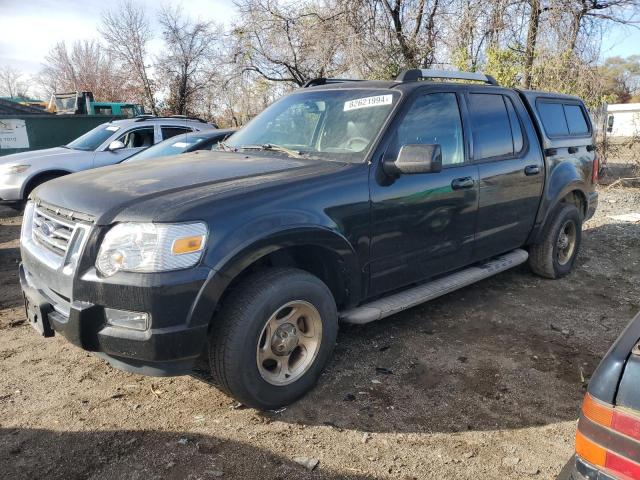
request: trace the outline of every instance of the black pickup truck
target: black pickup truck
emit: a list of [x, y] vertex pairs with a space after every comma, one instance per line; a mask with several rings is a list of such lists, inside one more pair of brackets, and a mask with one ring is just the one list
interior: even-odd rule
[[20, 276], [29, 320], [45, 337], [60, 333], [69, 341], [108, 360], [114, 367], [150, 375], [189, 375], [196, 361], [207, 358], [215, 384], [246, 405], [268, 410], [290, 403], [312, 388], [331, 355], [340, 321], [362, 324], [377, 320], [527, 261], [535, 273], [553, 279], [570, 272], [580, 246], [582, 222], [593, 214], [597, 203], [596, 185], [598, 166], [587, 109], [578, 97], [502, 88], [490, 77], [479, 73], [408, 70], [395, 81], [345, 81], [318, 79], [273, 104], [214, 152], [195, 152], [159, 162], [145, 161], [82, 172], [46, 183], [35, 191], [25, 210], [21, 240]]

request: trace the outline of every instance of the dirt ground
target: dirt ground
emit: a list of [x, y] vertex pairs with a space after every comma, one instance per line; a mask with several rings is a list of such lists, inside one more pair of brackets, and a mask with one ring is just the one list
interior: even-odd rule
[[[640, 224], [615, 221], [610, 215], [640, 211], [640, 188], [600, 188], [600, 206], [595, 218], [585, 225], [582, 250], [573, 274], [557, 282], [536, 277], [523, 266], [369, 326], [342, 327], [334, 357], [316, 389], [304, 399], [279, 412], [262, 413], [236, 406], [235, 402], [204, 382], [188, 377], [157, 379], [123, 373], [66, 342], [63, 338], [42, 339], [25, 321], [17, 276], [20, 217], [8, 209], [0, 207], [0, 477], [10, 479], [213, 479], [383, 478], [418, 479], [477, 479], [554, 478], [571, 455], [576, 421], [588, 378], [620, 331], [640, 309]], [[298, 464], [299, 456], [319, 461], [313, 472]]]

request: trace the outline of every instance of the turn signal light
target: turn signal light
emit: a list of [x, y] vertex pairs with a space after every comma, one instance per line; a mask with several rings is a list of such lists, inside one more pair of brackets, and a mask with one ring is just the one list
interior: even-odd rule
[[193, 236], [176, 239], [173, 244], [172, 249], [172, 253], [175, 255], [197, 252], [203, 248], [204, 235], [196, 235], [198, 236]]
[[579, 431], [576, 432], [576, 453], [583, 459], [596, 466], [605, 467], [607, 455], [606, 449], [588, 439]]
[[586, 393], [582, 407], [582, 411], [585, 416], [594, 422], [607, 427], [611, 426], [613, 415], [613, 408], [607, 405], [597, 401], [590, 395]]

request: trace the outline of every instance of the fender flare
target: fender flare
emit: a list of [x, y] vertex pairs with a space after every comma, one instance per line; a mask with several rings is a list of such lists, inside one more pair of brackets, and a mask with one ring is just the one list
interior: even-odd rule
[[[551, 202], [549, 203], [542, 220], [538, 226], [537, 231], [533, 237], [533, 243], [538, 243], [542, 241], [542, 237], [545, 227], [557, 209], [563, 198], [572, 192], [579, 192], [585, 204], [585, 208], [588, 208], [588, 198], [584, 183], [582, 180], [576, 180], [571, 182], [563, 187], [553, 198]], [[585, 211], [580, 213], [584, 215]]]
[[216, 307], [232, 281], [248, 267], [262, 258], [277, 251], [296, 246], [313, 246], [323, 248], [337, 256], [342, 268], [341, 275], [345, 277], [347, 304], [352, 306], [359, 301], [363, 286], [363, 275], [360, 268], [356, 251], [348, 240], [340, 233], [327, 227], [317, 226], [297, 226], [278, 231], [274, 231], [264, 235], [244, 242], [227, 255], [223, 256], [210, 266], [211, 271], [198, 296], [193, 314], [190, 316], [194, 325], [210, 320]]

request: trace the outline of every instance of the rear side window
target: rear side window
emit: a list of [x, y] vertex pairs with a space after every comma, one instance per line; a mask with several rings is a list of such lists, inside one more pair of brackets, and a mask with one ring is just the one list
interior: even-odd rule
[[540, 101], [536, 104], [545, 131], [549, 137], [563, 137], [588, 135], [590, 131], [585, 115], [584, 109], [580, 105], [574, 104], [565, 104], [558, 102]]
[[589, 129], [586, 121], [584, 115], [582, 108], [578, 105], [568, 105], [564, 104], [564, 109], [569, 129], [569, 133], [572, 135], [583, 135], [589, 133]]
[[546, 133], [550, 136], [568, 136], [569, 134], [568, 126], [564, 114], [562, 103], [539, 102], [537, 107]]
[[[471, 118], [473, 133], [474, 159], [477, 160], [512, 155], [514, 151], [514, 142], [512, 136], [511, 124], [504, 98], [501, 94], [473, 94], [469, 94]], [[522, 134], [520, 129], [519, 134], [521, 140]]]
[[163, 126], [161, 129], [162, 135], [162, 139], [165, 140], [173, 137], [177, 135], [187, 133], [192, 131], [191, 129], [184, 127], [175, 127]]

